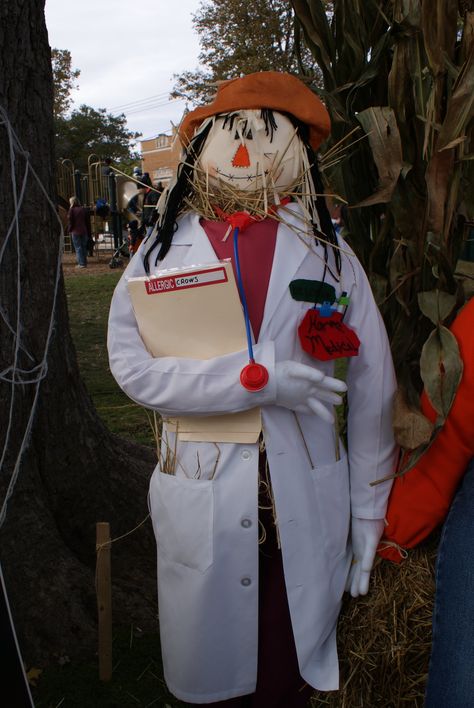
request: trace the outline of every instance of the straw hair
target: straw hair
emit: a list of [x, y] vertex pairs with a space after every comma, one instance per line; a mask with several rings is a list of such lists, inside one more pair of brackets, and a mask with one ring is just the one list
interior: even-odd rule
[[205, 119], [215, 115], [228, 113], [245, 109], [258, 109], [265, 108], [275, 110], [286, 114], [290, 114], [309, 127], [309, 143], [315, 152], [330, 133], [330, 121], [328, 112], [319, 98], [296, 77], [284, 72], [258, 72], [236, 79], [231, 79], [220, 84], [213, 102], [198, 108], [186, 115], [179, 129], [179, 135], [183, 144], [187, 146], [198, 128]]

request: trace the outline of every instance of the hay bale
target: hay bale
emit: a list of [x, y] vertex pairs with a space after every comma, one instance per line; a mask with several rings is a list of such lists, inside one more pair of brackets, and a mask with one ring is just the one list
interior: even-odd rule
[[316, 692], [312, 702], [314, 708], [329, 706], [333, 708], [422, 708], [431, 644], [431, 626], [434, 592], [434, 568], [439, 537], [437, 535], [421, 548], [411, 551], [408, 559], [399, 566], [379, 559], [374, 569], [370, 591], [367, 596], [355, 599], [346, 597], [340, 617], [338, 631], [338, 648], [341, 666], [341, 690], [329, 693]]

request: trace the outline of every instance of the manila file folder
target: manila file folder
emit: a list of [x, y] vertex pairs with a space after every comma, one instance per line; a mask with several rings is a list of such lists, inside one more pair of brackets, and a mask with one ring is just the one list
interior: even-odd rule
[[[148, 351], [155, 357], [169, 356], [196, 359], [207, 359], [246, 349], [247, 343], [243, 313], [233, 273], [231, 262], [226, 260], [207, 265], [200, 265], [159, 271], [153, 276], [128, 279], [128, 289], [141, 337]], [[238, 413], [204, 417], [184, 416], [166, 420], [170, 429], [178, 432], [179, 440], [190, 441], [253, 443], [257, 441], [261, 430], [261, 416], [259, 407]]]

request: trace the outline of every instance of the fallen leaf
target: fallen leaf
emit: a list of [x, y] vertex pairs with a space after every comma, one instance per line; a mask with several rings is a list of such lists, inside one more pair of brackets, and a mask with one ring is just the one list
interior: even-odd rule
[[36, 684], [42, 673], [42, 669], [40, 669], [32, 667], [26, 674], [27, 679], [29, 684], [33, 686], [36, 686]]

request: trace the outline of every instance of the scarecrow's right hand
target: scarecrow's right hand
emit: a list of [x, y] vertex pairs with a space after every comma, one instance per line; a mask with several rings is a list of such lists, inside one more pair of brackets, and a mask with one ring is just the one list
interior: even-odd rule
[[335, 420], [331, 409], [323, 403], [338, 405], [343, 401], [340, 395], [347, 390], [346, 384], [338, 379], [326, 375], [314, 367], [290, 360], [286, 360], [275, 365], [276, 383], [276, 405], [282, 406], [299, 413], [307, 413], [317, 415], [325, 421], [331, 423]]

